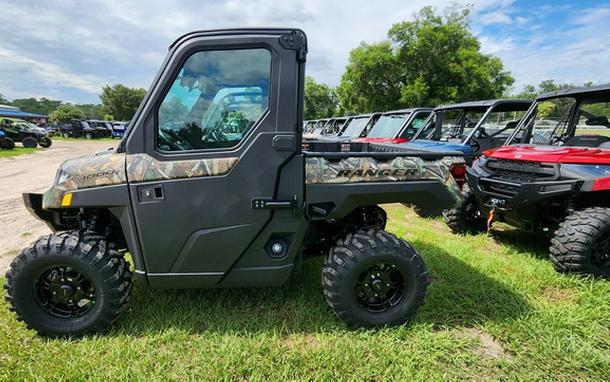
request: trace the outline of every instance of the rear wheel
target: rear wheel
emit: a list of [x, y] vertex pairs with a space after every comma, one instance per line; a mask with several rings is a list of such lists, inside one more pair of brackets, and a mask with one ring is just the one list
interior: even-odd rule
[[0, 140], [1, 145], [0, 145], [2, 149], [11, 150], [15, 148], [15, 143], [11, 138], [7, 137], [4, 137], [1, 142]]
[[50, 147], [52, 145], [52, 141], [51, 138], [44, 136], [38, 140], [38, 143], [41, 147], [46, 148]]
[[575, 212], [567, 217], [559, 226], [551, 240], [550, 253], [550, 258], [557, 272], [571, 272], [585, 275], [589, 274], [598, 277], [610, 279], [610, 208], [594, 207]]
[[417, 206], [414, 206], [413, 211], [419, 216], [423, 218], [434, 218], [442, 216], [443, 211], [438, 209], [427, 209], [421, 208]]
[[128, 265], [121, 254], [110, 244], [100, 237], [84, 238], [79, 237], [77, 232], [64, 232], [42, 237], [29, 248], [25, 249], [12, 263], [6, 277], [5, 287], [10, 310], [16, 312], [18, 321], [24, 321], [28, 328], [36, 330], [40, 335], [52, 337], [75, 337], [100, 332], [111, 327], [125, 307], [131, 292], [131, 273]]
[[471, 234], [481, 233], [486, 231], [486, 221], [485, 217], [479, 209], [474, 194], [469, 190], [465, 190], [463, 194], [462, 199], [458, 205], [445, 213], [445, 222], [454, 233]]
[[36, 148], [38, 144], [35, 138], [31, 137], [25, 137], [22, 141], [22, 143], [23, 147], [28, 148]]
[[427, 292], [428, 276], [424, 263], [412, 247], [404, 241], [383, 230], [370, 229], [349, 234], [332, 248], [325, 261], [322, 271], [323, 292], [327, 302], [339, 317], [353, 328], [403, 324], [412, 318], [423, 302]]

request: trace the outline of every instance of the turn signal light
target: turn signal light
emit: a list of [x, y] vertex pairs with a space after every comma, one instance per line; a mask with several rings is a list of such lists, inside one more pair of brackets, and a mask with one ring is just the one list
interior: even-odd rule
[[452, 164], [449, 169], [450, 172], [456, 181], [456, 182], [459, 186], [461, 190], [462, 189], [465, 182], [466, 168], [465, 164], [461, 163], [457, 164]]
[[610, 177], [603, 177], [605, 178], [600, 178], [596, 180], [595, 181], [592, 188], [592, 191], [610, 190]]

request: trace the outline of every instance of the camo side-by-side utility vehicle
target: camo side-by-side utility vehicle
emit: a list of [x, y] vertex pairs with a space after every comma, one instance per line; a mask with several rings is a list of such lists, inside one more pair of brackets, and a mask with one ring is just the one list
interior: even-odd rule
[[475, 232], [485, 230], [492, 221], [502, 221], [525, 230], [540, 232], [551, 236], [550, 258], [557, 270], [610, 277], [610, 85], [568, 90], [540, 95], [503, 147], [486, 151], [467, 172], [469, 190], [465, 193], [463, 201], [446, 215], [447, 223], [455, 232]]
[[8, 305], [28, 326], [47, 336], [77, 336], [110, 328], [125, 307], [132, 288], [132, 273], [122, 255], [129, 251], [139, 286], [163, 288], [274, 286], [284, 284], [304, 256], [326, 254], [321, 276], [324, 296], [337, 315], [354, 328], [404, 323], [415, 313], [427, 292], [428, 276], [423, 261], [409, 244], [385, 231], [386, 214], [377, 204], [392, 202], [417, 202], [451, 207], [460, 199], [460, 192], [448, 168], [465, 163], [458, 153], [424, 153], [342, 152], [310, 153], [301, 151], [301, 136], [306, 39], [302, 31], [289, 29], [243, 29], [188, 33], [172, 44], [167, 57], [117, 149], [65, 162], [59, 169], [52, 187], [45, 194], [24, 194], [26, 207], [56, 232], [36, 241], [13, 261], [6, 279]]

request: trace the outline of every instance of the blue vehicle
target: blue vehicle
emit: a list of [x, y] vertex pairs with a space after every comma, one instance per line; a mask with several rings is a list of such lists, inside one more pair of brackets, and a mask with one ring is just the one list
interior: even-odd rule
[[467, 102], [437, 107], [410, 142], [401, 145], [415, 150], [436, 151], [440, 152], [455, 151], [464, 153], [466, 162], [468, 165], [485, 150], [502, 146], [514, 130], [521, 119], [532, 104], [533, 100], [498, 99]]
[[114, 138], [122, 138], [124, 134], [126, 129], [127, 123], [119, 122], [107, 122], [111, 127], [111, 137]]
[[[501, 146], [511, 135], [533, 102], [532, 100], [498, 99], [467, 102], [437, 107], [418, 131], [409, 142], [397, 146], [417, 151], [447, 152], [454, 151], [463, 153], [465, 161], [468, 166], [484, 151]], [[436, 217], [442, 214], [442, 210], [434, 210], [424, 209], [414, 206], [414, 211], [421, 217]], [[459, 173], [453, 175], [460, 188], [465, 184], [465, 169]]]

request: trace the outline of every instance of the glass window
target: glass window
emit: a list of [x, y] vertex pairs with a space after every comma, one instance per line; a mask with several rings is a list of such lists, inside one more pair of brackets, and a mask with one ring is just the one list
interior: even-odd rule
[[362, 133], [366, 126], [369, 119], [369, 117], [361, 117], [352, 119], [346, 128], [340, 136], [347, 137], [358, 137]]
[[402, 135], [402, 138], [412, 139], [417, 132], [424, 124], [429, 116], [430, 112], [418, 112], [412, 119]]
[[532, 130], [532, 134], [530, 143], [535, 144], [540, 144], [544, 145], [560, 143], [559, 137], [562, 137], [567, 131], [567, 127], [569, 120], [570, 113], [575, 102], [573, 98], [566, 97], [562, 98], [556, 98], [538, 102], [534, 113], [526, 123], [530, 125], [533, 123]]
[[409, 117], [410, 113], [405, 114], [400, 114], [382, 115], [375, 125], [371, 129], [367, 136], [371, 138], [395, 138], [398, 133], [399, 133], [401, 128]]
[[578, 116], [578, 120], [575, 132], [576, 135], [595, 135], [610, 136], [610, 102], [586, 101], [580, 104]]
[[179, 151], [235, 147], [268, 108], [271, 65], [271, 53], [264, 48], [253, 49], [205, 51], [195, 53], [187, 59], [160, 106], [158, 113], [158, 148], [168, 151]]

